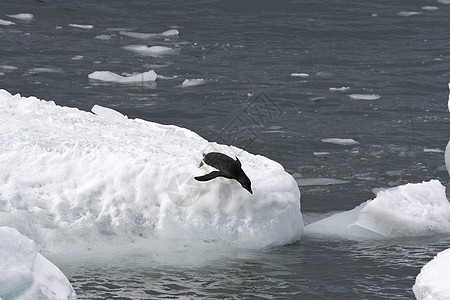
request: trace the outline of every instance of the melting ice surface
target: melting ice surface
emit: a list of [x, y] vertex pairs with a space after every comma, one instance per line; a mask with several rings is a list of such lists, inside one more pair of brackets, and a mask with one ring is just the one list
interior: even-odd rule
[[340, 238], [360, 240], [364, 239], [417, 236], [423, 236], [444, 233], [450, 233], [450, 204], [446, 197], [445, 188], [438, 180], [414, 184], [408, 184], [385, 190], [378, 193], [375, 199], [363, 203], [352, 210], [336, 214], [306, 226], [304, 236], [327, 238]]
[[[250, 249], [292, 243], [300, 239], [303, 229], [303, 222], [300, 210], [300, 193], [295, 180], [281, 165], [267, 158], [249, 153], [237, 148], [208, 142], [190, 130], [174, 126], [162, 125], [137, 119], [132, 120], [111, 109], [95, 106], [92, 113], [56, 105], [33, 97], [26, 98], [0, 89], [0, 225], [13, 227], [34, 240], [40, 250], [50, 254], [108, 256], [131, 252], [169, 259], [172, 254], [194, 249], [203, 260], [202, 249]], [[219, 151], [239, 158], [247, 175], [251, 178], [254, 195], [250, 194], [235, 181], [221, 178], [206, 182], [195, 181], [192, 177], [205, 174], [206, 170], [197, 167], [203, 152]]]
[[31, 240], [21, 234], [14, 228], [3, 226], [0, 230], [0, 299], [11, 300], [35, 300], [66, 299], [68, 300], [77, 298], [75, 292], [68, 280], [60, 270], [43, 256], [37, 252], [35, 243]]

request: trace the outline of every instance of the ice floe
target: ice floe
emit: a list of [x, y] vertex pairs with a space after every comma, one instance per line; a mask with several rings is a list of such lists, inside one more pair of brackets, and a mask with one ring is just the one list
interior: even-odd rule
[[120, 31], [120, 34], [131, 37], [141, 39], [151, 39], [157, 37], [168, 37], [175, 36], [179, 35], [179, 31], [176, 29], [170, 29], [172, 30], [168, 30], [161, 33], [141, 33], [125, 31]]
[[7, 15], [8, 17], [16, 19], [25, 21], [29, 21], [33, 19], [34, 17], [34, 15], [30, 13], [18, 13], [20, 14], [8, 15]]
[[181, 86], [184, 87], [190, 87], [202, 85], [206, 83], [207, 82], [203, 79], [186, 79], [182, 82]]
[[83, 24], [69, 24], [69, 26], [74, 28], [83, 29], [90, 30], [94, 28], [94, 26], [93, 25]]
[[174, 54], [175, 50], [169, 47], [163, 46], [150, 46], [150, 47], [146, 45], [128, 45], [128, 46], [121, 47], [126, 50], [134, 52], [141, 55], [148, 56], [155, 56], [155, 57], [164, 55], [169, 54]]
[[307, 73], [291, 73], [291, 77], [300, 77], [305, 78], [309, 77], [309, 74]]
[[313, 223], [306, 226], [304, 235], [310, 237], [356, 239], [407, 237], [423, 236], [446, 233], [450, 233], [450, 204], [446, 197], [445, 188], [437, 179], [432, 181], [415, 184], [408, 184], [388, 189], [378, 192], [376, 198], [365, 202], [350, 211], [341, 212]]
[[0, 20], [0, 25], [4, 26], [15, 25], [15, 24], [14, 22], [1, 19]]
[[88, 75], [88, 78], [92, 80], [96, 80], [110, 82], [122, 83], [126, 84], [133, 83], [148, 82], [152, 82], [157, 79], [157, 75], [154, 69], [146, 72], [138, 74], [128, 76], [124, 76], [114, 73], [110, 71], [96, 71]]
[[71, 300], [78, 299], [70, 283], [63, 273], [51, 262], [37, 252], [35, 243], [30, 239], [19, 233], [16, 229], [5, 226], [1, 226], [0, 231], [0, 299], [23, 300]]
[[[170, 259], [182, 250], [195, 249], [195, 255], [203, 259], [202, 247], [212, 247], [220, 252], [227, 247], [240, 248], [255, 248], [292, 243], [300, 239], [303, 229], [303, 222], [300, 210], [300, 192], [295, 180], [280, 164], [260, 155], [253, 155], [239, 148], [209, 142], [188, 129], [128, 118], [110, 109], [94, 106], [92, 113], [56, 105], [52, 102], [40, 100], [34, 97], [23, 97], [0, 90], [0, 196], [0, 225], [13, 226], [34, 240], [40, 249], [45, 249], [46, 253], [87, 253], [104, 257], [108, 254], [120, 255], [120, 249], [127, 253], [140, 250], [148, 255]], [[240, 159], [244, 170], [252, 182], [253, 196], [234, 181], [222, 178], [206, 182], [195, 181], [192, 177], [205, 174], [205, 170], [197, 167], [203, 152], [218, 151]]]
[[413, 288], [414, 294], [417, 300], [439, 300], [450, 299], [450, 248], [439, 253], [429, 262], [424, 266], [422, 268], [415, 281]]
[[349, 94], [351, 95], [347, 95], [352, 99], [359, 100], [376, 100], [380, 98], [381, 98], [381, 96], [377, 94]]
[[329, 143], [341, 145], [347, 146], [351, 145], [355, 145], [359, 144], [359, 142], [353, 139], [347, 138], [325, 138], [320, 140], [325, 143]]

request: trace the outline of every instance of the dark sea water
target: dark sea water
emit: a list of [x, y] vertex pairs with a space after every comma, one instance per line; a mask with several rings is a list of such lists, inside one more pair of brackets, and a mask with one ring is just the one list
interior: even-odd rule
[[[14, 21], [16, 25], [0, 26], [0, 88], [88, 111], [96, 104], [113, 108], [130, 117], [181, 126], [194, 131], [210, 141], [229, 143], [280, 162], [300, 183], [302, 212], [307, 223], [338, 211], [348, 210], [374, 197], [373, 189], [437, 179], [448, 188], [450, 180], [444, 165], [444, 151], [449, 139], [448, 84], [450, 80], [450, 41], [449, 26], [450, 4], [427, 0], [389, 1], [249, 1], [111, 1], [15, 0], [0, 2], [0, 19]], [[57, 259], [56, 263], [70, 279], [80, 299], [226, 298], [249, 299], [413, 299], [412, 285], [421, 267], [437, 253], [449, 247], [449, 236], [432, 237], [360, 242], [341, 240], [324, 241], [305, 238], [293, 245], [238, 253], [205, 265], [187, 266], [143, 263], [138, 260], [114, 261], [104, 264], [72, 263]], [[151, 69], [160, 76], [155, 83], [120, 84], [89, 80], [87, 75], [95, 71], [110, 71], [119, 74], [143, 73]], [[129, 45], [166, 46], [172, 51], [148, 56], [123, 49]], [[123, 32], [160, 33], [175, 28], [180, 34], [141, 39], [128, 36]], [[321, 142], [326, 138], [351, 138], [360, 144], [346, 146]], [[328, 178], [343, 180], [347, 183], [326, 185], [317, 179], [313, 185], [304, 185], [305, 179]], [[260, 114], [253, 104], [259, 101], [271, 104], [272, 114]], [[181, 87], [184, 79], [204, 79], [203, 85]], [[32, 12], [33, 20], [18, 20], [5, 16]], [[237, 127], [240, 135], [226, 135], [228, 129]], [[92, 29], [73, 27], [68, 24], [93, 25]]]

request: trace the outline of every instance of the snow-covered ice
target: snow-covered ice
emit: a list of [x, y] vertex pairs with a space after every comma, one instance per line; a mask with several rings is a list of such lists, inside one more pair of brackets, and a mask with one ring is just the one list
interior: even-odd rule
[[380, 98], [381, 98], [381, 96], [377, 94], [351, 94], [348, 96], [352, 99], [359, 100], [376, 100]]
[[[52, 102], [10, 94], [4, 90], [0, 90], [0, 199], [0, 225], [13, 226], [34, 240], [40, 249], [45, 249], [46, 253], [77, 252], [101, 253], [102, 256], [137, 249], [149, 254], [187, 249], [188, 245], [211, 247], [254, 248], [292, 243], [300, 239], [303, 229], [303, 222], [300, 210], [300, 192], [294, 178], [279, 164], [265, 157], [248, 153], [238, 148], [209, 142], [188, 129], [127, 118], [118, 112], [98, 106], [93, 107], [94, 113], [81, 111], [75, 108], [59, 107]], [[203, 152], [220, 151], [233, 157], [238, 156], [246, 173], [252, 181], [253, 196], [233, 180], [221, 178], [206, 182], [194, 181], [193, 176], [203, 175], [206, 170], [197, 167]], [[170, 255], [156, 255], [170, 259]]]
[[416, 279], [413, 287], [413, 291], [417, 300], [441, 300], [450, 299], [450, 248], [439, 253], [429, 262], [424, 266], [422, 268]]
[[16, 19], [25, 21], [29, 21], [33, 19], [34, 17], [34, 15], [30, 13], [18, 13], [20, 14], [8, 15], [7, 15], [8, 17]]
[[172, 54], [175, 53], [175, 50], [169, 47], [163, 46], [150, 46], [150, 47], [146, 45], [129, 45], [127, 46], [121, 47], [126, 50], [134, 52], [141, 55], [148, 56], [155, 56], [155, 57], [164, 55], [168, 54]]
[[423, 236], [444, 233], [450, 233], [450, 204], [446, 197], [445, 188], [437, 179], [432, 181], [415, 184], [408, 184], [388, 189], [378, 192], [376, 198], [363, 203], [352, 210], [336, 214], [308, 225], [305, 228], [305, 236], [331, 238], [359, 239], [416, 236]]
[[352, 145], [356, 145], [360, 143], [356, 141], [356, 140], [348, 138], [325, 138], [320, 140], [325, 143], [329, 143], [341, 145], [347, 146]]
[[153, 70], [129, 76], [122, 76], [118, 74], [114, 73], [110, 71], [96, 71], [88, 75], [88, 79], [110, 82], [123, 83], [127, 84], [129, 83], [150, 82], [154, 82], [157, 78], [157, 73]]
[[39, 253], [37, 252], [35, 243], [25, 236], [21, 234], [14, 228], [3, 226], [0, 230], [0, 299], [11, 300], [50, 300], [77, 299], [75, 292], [70, 283], [63, 273], [58, 268]]
[[203, 79], [186, 79], [182, 82], [181, 86], [184, 87], [190, 87], [202, 85], [206, 83], [207, 82]]

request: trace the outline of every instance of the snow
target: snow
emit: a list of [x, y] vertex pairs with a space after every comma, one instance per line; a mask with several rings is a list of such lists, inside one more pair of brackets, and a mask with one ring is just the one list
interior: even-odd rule
[[[293, 243], [300, 239], [303, 229], [303, 221], [300, 209], [300, 192], [294, 178], [278, 163], [260, 155], [253, 155], [239, 148], [209, 142], [190, 130], [170, 125], [163, 125], [138, 119], [129, 119], [118, 112], [99, 106], [93, 106], [93, 113], [81, 111], [75, 108], [59, 107], [52, 102], [10, 94], [4, 90], [0, 90], [0, 203], [0, 226], [10, 226], [16, 228], [34, 240], [39, 249], [45, 249], [45, 254], [85, 255], [107, 257], [108, 253], [115, 256], [135, 251], [163, 259], [170, 259], [178, 253], [185, 253], [186, 249], [195, 249], [195, 255], [203, 260], [205, 248], [214, 248], [213, 254], [224, 249], [256, 248]], [[204, 168], [197, 168], [203, 153], [218, 151], [240, 159], [244, 170], [252, 182], [253, 196], [245, 190], [235, 181], [221, 178], [206, 182], [195, 181], [192, 177], [205, 174]]]
[[326, 138], [320, 140], [325, 143], [330, 143], [347, 146], [350, 145], [356, 145], [360, 143], [358, 142], [353, 139], [345, 138], [347, 139], [339, 138]]
[[34, 18], [33, 14], [29, 13], [18, 13], [20, 14], [8, 15], [7, 15], [8, 17], [16, 19], [25, 21], [29, 21], [33, 19]]
[[114, 73], [110, 71], [96, 71], [88, 75], [88, 79], [110, 82], [114, 82], [127, 84], [128, 83], [151, 82], [155, 81], [157, 79], [157, 75], [154, 70], [151, 70], [146, 72], [129, 76], [122, 76], [118, 74]]
[[424, 266], [422, 268], [416, 279], [413, 287], [413, 291], [417, 300], [439, 300], [450, 299], [450, 273], [447, 271], [450, 270], [450, 248], [439, 253], [429, 262]]
[[168, 54], [172, 54], [176, 51], [175, 50], [169, 47], [163, 46], [150, 46], [150, 47], [146, 45], [129, 45], [127, 46], [121, 47], [126, 50], [134, 52], [141, 55], [148, 56], [153, 56], [155, 57]]
[[377, 237], [381, 238], [426, 236], [441, 233], [450, 233], [450, 204], [446, 197], [445, 188], [437, 179], [416, 184], [408, 184], [388, 189], [378, 192], [376, 198], [363, 203], [352, 210], [336, 214], [308, 225], [305, 228], [305, 236], [325, 238], [364, 239]]
[[76, 294], [68, 280], [60, 270], [53, 264], [37, 252], [35, 243], [33, 241], [21, 234], [14, 228], [3, 226], [0, 230], [0, 299], [20, 300], [69, 299], [77, 299]]
[[380, 98], [382, 96], [375, 94], [351, 94], [348, 96], [352, 99], [359, 100], [376, 100]]
[[202, 85], [206, 83], [207, 82], [203, 79], [186, 79], [182, 82], [181, 86], [184, 87], [190, 87]]

